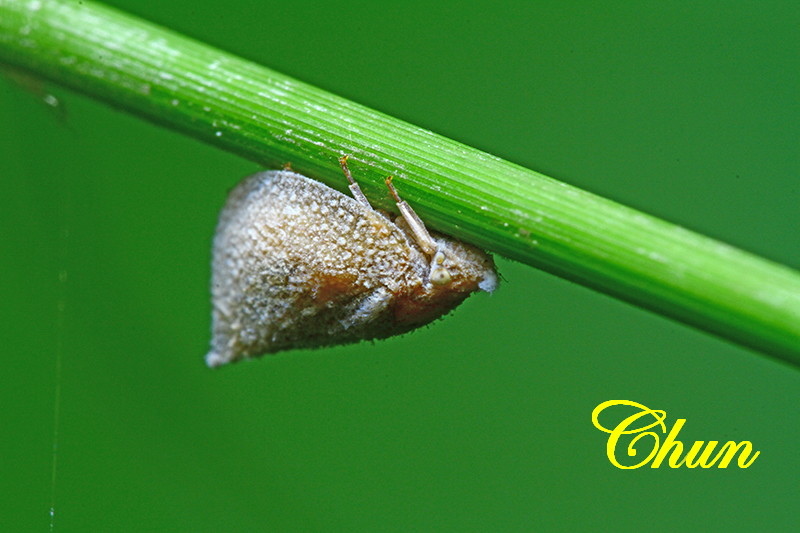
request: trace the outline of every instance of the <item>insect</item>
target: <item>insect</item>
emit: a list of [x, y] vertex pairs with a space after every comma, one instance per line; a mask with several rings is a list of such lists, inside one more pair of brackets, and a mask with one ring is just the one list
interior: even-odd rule
[[353, 198], [288, 169], [258, 173], [246, 178], [231, 191], [219, 218], [213, 245], [212, 278], [212, 342], [205, 362], [212, 367], [289, 349], [318, 347], [384, 338], [414, 329], [448, 313], [474, 291], [493, 292], [498, 282], [494, 262], [488, 254], [473, 246], [429, 231], [409, 205], [400, 198], [389, 176], [385, 182], [401, 214], [395, 219], [373, 208], [350, 173], [345, 155], [339, 160]]

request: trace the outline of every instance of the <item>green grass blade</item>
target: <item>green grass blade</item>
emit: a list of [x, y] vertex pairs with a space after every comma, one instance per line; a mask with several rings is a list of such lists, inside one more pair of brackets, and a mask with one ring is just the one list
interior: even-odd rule
[[336, 158], [350, 153], [350, 165], [368, 197], [380, 207], [393, 207], [382, 181], [387, 174], [395, 174], [397, 189], [431, 227], [712, 333], [800, 366], [800, 276], [797, 272], [393, 118], [131, 16], [92, 2], [0, 0], [0, 61], [57, 82], [118, 107], [273, 168], [289, 161], [298, 172], [313, 176], [343, 191], [345, 187]]

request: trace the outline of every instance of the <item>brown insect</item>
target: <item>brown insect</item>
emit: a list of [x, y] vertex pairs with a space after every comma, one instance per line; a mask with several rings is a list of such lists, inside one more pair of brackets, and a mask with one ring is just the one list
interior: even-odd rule
[[327, 346], [388, 337], [415, 329], [449, 312], [474, 291], [493, 292], [498, 282], [493, 259], [479, 248], [429, 231], [410, 206], [400, 198], [389, 177], [386, 182], [401, 214], [393, 221], [388, 215], [373, 209], [349, 171], [346, 156], [339, 159], [354, 198], [290, 170], [268, 171], [249, 176], [233, 189], [221, 213], [213, 245], [212, 299], [213, 303], [211, 349], [205, 360], [212, 367], [283, 350]]

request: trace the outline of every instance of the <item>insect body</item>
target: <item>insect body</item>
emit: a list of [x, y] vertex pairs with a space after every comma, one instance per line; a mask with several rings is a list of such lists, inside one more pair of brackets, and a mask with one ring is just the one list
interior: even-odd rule
[[477, 290], [492, 292], [498, 285], [493, 259], [477, 248], [445, 236], [429, 233], [412, 209], [400, 199], [389, 178], [386, 183], [394, 197], [402, 216], [393, 221], [386, 215], [373, 209], [351, 176], [344, 157], [340, 160], [354, 197], [349, 197], [320, 183], [288, 170], [262, 172], [248, 177], [231, 192], [220, 216], [213, 246], [212, 283], [212, 342], [205, 362], [212, 367], [287, 349], [318, 347], [387, 337], [414, 329], [444, 315]]

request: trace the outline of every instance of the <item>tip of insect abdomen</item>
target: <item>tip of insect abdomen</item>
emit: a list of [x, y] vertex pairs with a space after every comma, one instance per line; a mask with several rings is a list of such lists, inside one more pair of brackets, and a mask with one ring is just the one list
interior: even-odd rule
[[229, 361], [227, 359], [217, 352], [212, 350], [206, 355], [205, 360], [207, 366], [211, 368], [215, 368], [224, 365]]

